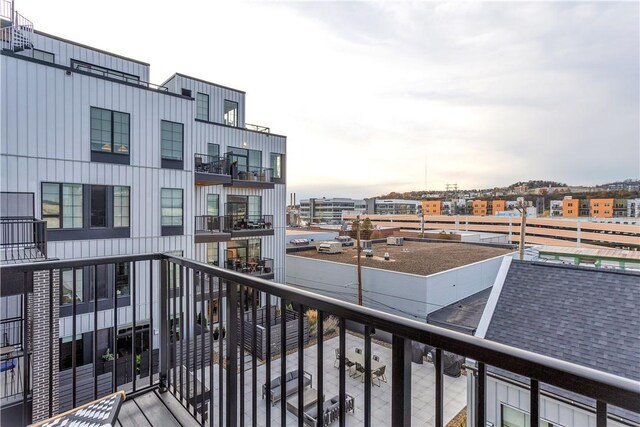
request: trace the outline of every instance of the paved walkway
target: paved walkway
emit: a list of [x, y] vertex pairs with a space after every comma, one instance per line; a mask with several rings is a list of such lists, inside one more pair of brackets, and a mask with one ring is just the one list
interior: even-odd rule
[[[435, 401], [435, 370], [433, 365], [425, 362], [425, 364], [412, 364], [412, 426], [427, 426], [434, 425], [435, 415], [434, 409]], [[372, 388], [372, 425], [377, 426], [391, 425], [391, 349], [372, 342], [372, 354], [379, 355], [381, 363], [385, 364], [388, 382]], [[445, 390], [445, 423], [451, 420], [466, 404], [466, 377], [452, 378], [445, 376], [444, 384]], [[339, 394], [339, 370], [334, 368], [335, 350], [339, 345], [339, 337], [324, 342], [324, 354], [323, 367], [325, 400]], [[355, 413], [346, 415], [346, 426], [362, 425], [364, 414], [364, 385], [361, 378], [350, 378], [347, 374], [346, 383], [346, 392], [355, 397]], [[261, 400], [261, 386], [265, 381], [266, 364], [258, 365], [258, 425], [265, 425], [267, 400]], [[304, 350], [304, 370], [311, 373], [313, 377], [312, 386], [317, 389], [316, 375], [317, 369], [317, 349], [315, 345]], [[245, 372], [245, 425], [249, 425], [252, 418], [251, 409], [251, 393], [252, 373], [250, 369]], [[364, 348], [364, 341], [360, 338], [346, 333], [346, 347], [348, 351], [356, 347]], [[217, 422], [218, 400], [218, 371], [217, 366], [214, 372], [214, 410]], [[272, 425], [280, 425], [280, 400], [271, 410]], [[298, 353], [287, 356], [287, 371], [297, 369]], [[280, 359], [272, 361], [271, 378], [280, 377]], [[297, 425], [297, 417], [287, 411], [287, 425]], [[209, 384], [209, 371], [205, 368], [205, 384]], [[297, 396], [292, 394], [289, 398]]]

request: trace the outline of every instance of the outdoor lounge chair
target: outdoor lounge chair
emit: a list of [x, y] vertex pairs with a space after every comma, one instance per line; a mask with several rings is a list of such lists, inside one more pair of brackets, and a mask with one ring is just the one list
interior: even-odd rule
[[[297, 393], [298, 389], [298, 370], [287, 372], [283, 382], [282, 377], [278, 377], [272, 380], [269, 389], [269, 399], [271, 403], [273, 407], [276, 402], [283, 398], [283, 388], [284, 390], [284, 397], [288, 397], [289, 395]], [[303, 373], [303, 381], [304, 389], [312, 385], [312, 375], [304, 370]], [[262, 389], [262, 400], [267, 396], [267, 384], [263, 384]]]

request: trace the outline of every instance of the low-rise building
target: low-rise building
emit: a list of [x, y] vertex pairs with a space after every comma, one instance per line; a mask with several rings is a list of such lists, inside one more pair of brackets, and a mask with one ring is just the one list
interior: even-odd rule
[[559, 217], [563, 216], [563, 200], [551, 200], [550, 203], [550, 216], [553, 217]]
[[395, 215], [399, 214], [408, 215], [417, 215], [421, 210], [423, 205], [421, 201], [415, 200], [393, 199], [382, 199], [372, 198], [370, 199], [365, 199], [366, 205], [366, 213], [369, 214]]
[[[422, 200], [422, 210], [425, 216], [437, 215], [446, 214], [443, 211], [443, 200]], [[451, 202], [444, 202], [448, 204], [449, 209], [446, 211], [450, 211]]]
[[302, 199], [300, 202], [300, 221], [304, 223], [332, 223], [336, 224], [341, 222], [343, 212], [360, 213], [364, 213], [366, 209], [366, 205], [365, 201], [361, 199], [341, 198], [321, 198]]
[[627, 199], [627, 216], [629, 217], [636, 218], [640, 217], [640, 198], [635, 198], [633, 199]]
[[563, 202], [562, 209], [562, 217], [575, 218], [580, 215], [580, 199], [574, 199], [569, 196], [564, 198]]
[[488, 202], [484, 200], [474, 200], [472, 203], [472, 211], [474, 216], [483, 216], [487, 215], [487, 209]]
[[[603, 218], [612, 218], [614, 215], [614, 198], [595, 198], [593, 199], [589, 199], [589, 216]], [[581, 212], [583, 209], [581, 206]]]

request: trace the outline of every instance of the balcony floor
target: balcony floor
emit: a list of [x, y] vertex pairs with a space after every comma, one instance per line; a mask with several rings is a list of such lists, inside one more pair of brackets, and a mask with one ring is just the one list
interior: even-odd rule
[[170, 427], [192, 427], [199, 426], [191, 416], [170, 393], [160, 393], [155, 390], [130, 399], [128, 397], [122, 405], [118, 417], [118, 425], [124, 427], [128, 426], [147, 427], [163, 426]]

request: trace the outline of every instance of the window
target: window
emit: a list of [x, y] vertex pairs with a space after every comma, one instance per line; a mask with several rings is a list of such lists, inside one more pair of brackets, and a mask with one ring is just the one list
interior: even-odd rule
[[201, 93], [197, 93], [196, 98], [196, 118], [202, 120], [209, 121], [209, 96], [205, 94]]
[[262, 152], [259, 150], [253, 150], [234, 147], [229, 147], [229, 152], [227, 155], [231, 164], [235, 164], [238, 172], [256, 172], [260, 171], [262, 164]]
[[207, 197], [207, 215], [216, 216], [220, 215], [219, 214], [219, 195], [215, 194], [208, 194]]
[[[62, 276], [61, 299], [61, 304], [72, 304], [74, 299], [74, 283], [73, 281], [74, 269], [62, 269]], [[75, 269], [75, 302], [83, 302], [83, 270], [80, 268]]]
[[82, 185], [72, 184], [44, 183], [42, 186], [42, 216], [47, 222], [48, 228], [82, 228], [83, 224], [82, 206]]
[[238, 126], [238, 103], [233, 101], [225, 100], [224, 103], [224, 124], [231, 126]]
[[128, 113], [124, 113], [93, 107], [91, 107], [91, 150], [95, 152], [103, 152], [127, 155], [129, 154], [130, 123], [130, 117]]
[[[170, 264], [168, 277], [169, 279], [169, 288], [172, 289], [176, 288], [180, 288], [181, 282], [181, 276], [180, 274], [181, 270], [180, 266], [174, 264]], [[179, 257], [183, 257], [183, 251], [179, 250], [171, 251], [165, 252], [166, 255]], [[175, 283], [174, 280], [174, 267], [175, 269]]]
[[129, 203], [130, 191], [129, 187], [121, 186], [114, 186], [113, 191], [114, 202], [113, 205], [113, 227], [129, 227], [130, 221], [130, 214]]
[[[59, 354], [60, 354], [59, 360], [60, 362], [60, 370], [71, 369], [73, 365], [73, 361], [72, 350], [73, 352], [72, 336], [60, 338]], [[82, 335], [79, 333], [76, 337], [76, 366], [81, 366], [85, 364], [83, 356], [83, 342]]]
[[[502, 427], [528, 427], [530, 424], [530, 415], [522, 411], [503, 404], [501, 405], [502, 415]], [[546, 421], [540, 420], [538, 425], [541, 427], [553, 427], [554, 425]]]
[[207, 155], [215, 158], [216, 159], [220, 157], [220, 148], [218, 144], [208, 143], [207, 146]]
[[161, 226], [183, 226], [183, 210], [182, 189], [174, 189], [162, 188], [161, 193]]
[[208, 243], [207, 246], [207, 263], [210, 264], [215, 265], [219, 265], [219, 244], [217, 243]]
[[33, 58], [39, 60], [51, 63], [54, 63], [54, 58], [56, 57], [52, 53], [36, 49], [33, 49]]
[[248, 196], [248, 210], [249, 220], [256, 222], [262, 214], [261, 203], [261, 196]]
[[99, 185], [92, 185], [91, 188], [90, 215], [90, 227], [107, 227], [107, 187]]
[[183, 161], [183, 124], [163, 120], [161, 123], [161, 156], [163, 159]]
[[271, 153], [270, 158], [270, 166], [272, 170], [272, 177], [275, 179], [284, 179], [283, 162], [283, 155], [278, 153]]
[[130, 295], [129, 276], [129, 263], [115, 263], [115, 284], [116, 294], [118, 297]]

